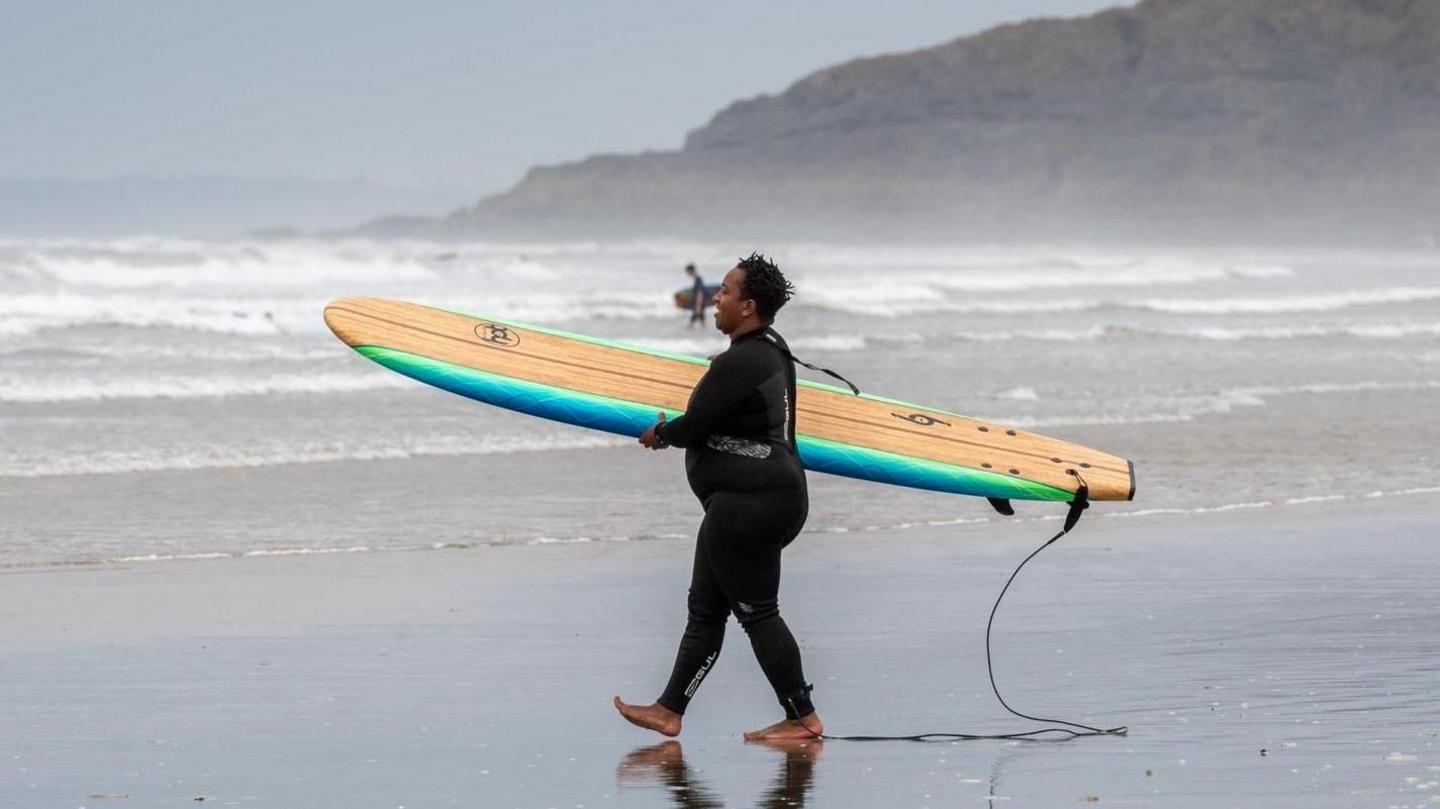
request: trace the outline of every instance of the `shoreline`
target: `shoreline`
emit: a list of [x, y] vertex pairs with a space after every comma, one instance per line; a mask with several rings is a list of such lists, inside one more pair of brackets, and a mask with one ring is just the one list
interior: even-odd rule
[[[155, 564], [189, 564], [294, 557], [327, 557], [357, 554], [400, 554], [473, 551], [485, 548], [559, 546], [690, 541], [690, 535], [669, 533], [634, 537], [622, 536], [600, 537], [586, 536], [484, 541], [445, 541], [427, 544], [381, 546], [359, 545], [331, 547], [304, 547], [260, 549], [246, 551], [157, 554], [89, 560], [61, 560], [0, 565], [0, 577], [51, 572], [108, 570]], [[1275, 510], [1345, 503], [1353, 504], [1440, 494], [1440, 486], [1424, 486], [1391, 491], [1374, 491], [1361, 494], [1296, 496], [1280, 499], [1230, 503], [1212, 506], [1136, 508], [1125, 502], [1093, 502], [1083, 521], [1197, 516], [1241, 512], [1268, 513]], [[1038, 516], [980, 516], [871, 525], [806, 528], [802, 536], [853, 535], [1023, 523], [1055, 523], [1063, 520], [1064, 511]], [[1048, 504], [1019, 501], [1021, 509]]]
[[[654, 749], [658, 739], [615, 716], [609, 696], [646, 699], [663, 684], [683, 621], [691, 549], [673, 541], [478, 547], [429, 553], [308, 555], [38, 572], [7, 576], [0, 593], [0, 672], [9, 708], [0, 735], [16, 802], [27, 805], [92, 805], [108, 794], [138, 807], [200, 798], [234, 806], [510, 806], [663, 807], [681, 781], [739, 806], [771, 792], [822, 806], [936, 806], [1010, 797], [1019, 805], [1059, 805], [1088, 799], [1130, 806], [1336, 807], [1413, 804], [1440, 766], [1440, 721], [1415, 706], [1433, 703], [1440, 595], [1433, 588], [1438, 495], [1399, 501], [1320, 502], [1297, 508], [1086, 521], [1027, 566], [996, 615], [993, 665], [1000, 689], [1018, 711], [1105, 726], [1128, 724], [1130, 736], [1053, 744], [975, 742], [928, 745], [827, 742], [802, 785], [783, 777], [803, 760], [741, 743], [739, 732], [773, 722], [778, 711], [738, 627], [688, 715], [679, 748]], [[787, 552], [781, 607], [799, 639], [827, 726], [836, 734], [1030, 730], [997, 706], [985, 674], [984, 620], [1007, 575], [1054, 531], [1048, 519], [803, 536]]]
[[[88, 578], [119, 586], [126, 578], [152, 585], [168, 583], [172, 596], [194, 588], [184, 573], [212, 581], [235, 576], [246, 580], [272, 573], [294, 582], [309, 577], [339, 581], [355, 577], [398, 577], [443, 572], [451, 585], [459, 574], [488, 580], [542, 576], [551, 569], [624, 559], [673, 568], [688, 576], [692, 540], [688, 535], [644, 538], [553, 540], [394, 547], [281, 550], [218, 555], [205, 553], [192, 558], [111, 560], [0, 569], [6, 588], [0, 589], [0, 624], [12, 623], [20, 603], [43, 606], [47, 588], [91, 587]], [[1159, 531], [1176, 531], [1183, 537], [1223, 534], [1227, 530], [1251, 529], [1292, 534], [1298, 525], [1313, 522], [1322, 530], [1370, 525], [1373, 521], [1440, 522], [1440, 487], [1425, 487], [1396, 493], [1297, 498], [1278, 503], [1266, 501], [1189, 509], [1160, 508], [1104, 513], [1108, 503], [1092, 504], [1074, 531], [1061, 539], [1063, 546], [1162, 544], [1167, 540], [1152, 536]], [[1054, 534], [1065, 514], [1057, 508], [1052, 514], [1006, 517], [993, 516], [853, 528], [805, 529], [785, 557], [818, 565], [828, 553], [845, 557], [885, 555], [891, 547], [919, 548], [930, 554], [974, 554], [982, 557], [1016, 552], [1030, 542], [1037, 546]], [[1392, 501], [1404, 502], [1409, 508], [1394, 509]], [[531, 562], [542, 566], [538, 571], [524, 568]]]
[[[544, 538], [566, 541], [690, 536], [700, 513], [680, 471], [679, 459], [638, 457], [633, 446], [485, 456], [432, 456], [385, 460], [63, 477], [9, 478], [0, 487], [0, 507], [10, 518], [0, 530], [0, 574], [32, 569], [101, 566], [120, 560], [188, 561], [185, 557], [338, 553], [346, 548], [419, 548], [524, 543]], [[1434, 426], [1416, 419], [1436, 401], [1436, 390], [1398, 397], [1372, 391], [1291, 397], [1285, 407], [1239, 407], [1227, 414], [1202, 417], [1185, 430], [1170, 424], [1077, 427], [1060, 435], [1066, 440], [1111, 450], [1134, 461], [1139, 474], [1137, 502], [1097, 504], [1088, 517], [1129, 511], [1180, 514], [1239, 508], [1250, 502], [1281, 503], [1342, 495], [1355, 503], [1377, 491], [1395, 494], [1427, 489], [1425, 448], [1440, 440]], [[853, 531], [996, 518], [978, 498], [956, 498], [896, 487], [881, 487], [823, 475], [811, 475], [811, 531]], [[436, 391], [433, 406], [453, 405], [457, 417], [473, 410], [462, 400]], [[496, 413], [501, 431], [529, 423], [525, 416]], [[1352, 424], [1392, 422], [1396, 429], [1377, 431], [1353, 428]], [[1021, 518], [1045, 510], [1016, 501]], [[1420, 446], [1420, 466], [1399, 461]]]

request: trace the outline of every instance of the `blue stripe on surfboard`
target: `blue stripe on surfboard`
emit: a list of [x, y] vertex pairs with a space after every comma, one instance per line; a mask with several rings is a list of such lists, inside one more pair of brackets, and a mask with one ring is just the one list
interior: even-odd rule
[[[430, 385], [486, 403], [538, 417], [635, 438], [655, 422], [657, 413], [664, 409], [668, 418], [680, 415], [678, 411], [652, 405], [596, 395], [490, 373], [405, 352], [376, 346], [356, 346], [355, 351], [390, 369]], [[800, 456], [807, 469], [852, 478], [948, 493], [1016, 499], [1069, 501], [1071, 493], [1042, 483], [986, 471], [850, 445], [801, 434], [796, 437]]]

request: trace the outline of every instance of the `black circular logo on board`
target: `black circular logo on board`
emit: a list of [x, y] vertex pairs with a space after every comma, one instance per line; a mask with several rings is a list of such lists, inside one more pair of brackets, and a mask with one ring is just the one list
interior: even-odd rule
[[520, 345], [520, 339], [517, 333], [508, 326], [493, 323], [481, 322], [476, 325], [474, 329], [476, 335], [483, 343], [505, 348], [512, 348]]
[[909, 421], [918, 425], [927, 427], [939, 424], [948, 427], [953, 426], [949, 423], [924, 414], [914, 413], [904, 415], [892, 412], [891, 416]]

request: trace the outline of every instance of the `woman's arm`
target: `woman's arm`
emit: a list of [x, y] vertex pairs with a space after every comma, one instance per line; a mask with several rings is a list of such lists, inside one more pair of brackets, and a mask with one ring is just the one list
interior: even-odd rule
[[703, 443], [719, 426], [756, 388], [765, 369], [748, 357], [753, 346], [748, 345], [722, 353], [712, 364], [692, 394], [690, 407], [684, 414], [672, 420], [659, 423], [655, 426], [655, 437], [665, 444], [681, 447], [689, 447]]

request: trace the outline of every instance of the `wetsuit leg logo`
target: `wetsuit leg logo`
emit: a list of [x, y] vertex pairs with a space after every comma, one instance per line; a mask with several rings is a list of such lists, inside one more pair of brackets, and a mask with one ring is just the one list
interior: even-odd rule
[[483, 322], [476, 325], [474, 329], [476, 336], [486, 343], [505, 348], [513, 348], [519, 345], [520, 337], [507, 326]]
[[701, 683], [718, 656], [718, 652], [712, 652], [704, 661], [683, 693], [687, 698], [692, 697], [694, 693]]
[[924, 414], [914, 413], [905, 415], [891, 412], [892, 416], [900, 419], [909, 421], [918, 425], [929, 427], [937, 424], [949, 427], [953, 426], [949, 423]]

